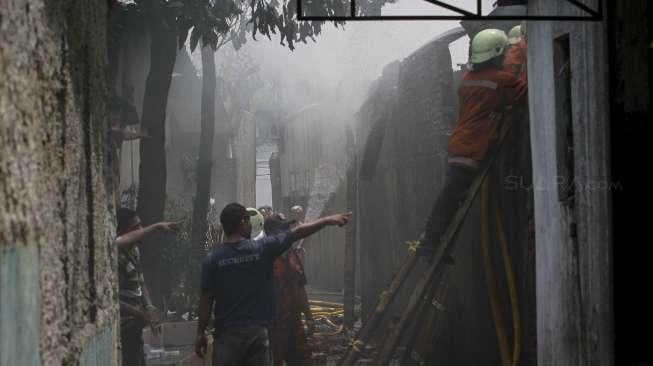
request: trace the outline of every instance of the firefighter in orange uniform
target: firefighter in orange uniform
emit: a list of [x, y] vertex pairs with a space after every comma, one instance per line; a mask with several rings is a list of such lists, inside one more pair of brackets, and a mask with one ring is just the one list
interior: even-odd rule
[[[271, 346], [274, 366], [283, 366], [285, 361], [286, 366], [312, 366], [312, 350], [309, 344], [302, 320], [302, 314], [304, 314], [310, 332], [313, 332], [313, 320], [305, 289], [306, 279], [302, 263], [296, 248], [290, 248], [287, 252], [278, 257], [273, 264], [273, 275], [276, 298], [276, 318], [271, 330]], [[265, 220], [264, 229], [267, 236], [288, 228], [295, 220], [286, 220], [281, 214], [275, 213]]]
[[506, 54], [504, 62], [504, 70], [516, 75], [521, 80], [525, 82], [527, 79], [527, 46], [526, 39], [521, 26], [517, 25], [511, 29], [508, 35], [508, 41], [509, 45]]
[[503, 70], [505, 50], [508, 44], [507, 37], [503, 31], [495, 29], [487, 29], [480, 32], [473, 38], [471, 46], [471, 62], [474, 69], [465, 74], [459, 88], [459, 116], [448, 145], [448, 169], [444, 186], [433, 207], [427, 221], [425, 230], [420, 239], [420, 247], [422, 255], [429, 255], [440, 241], [458, 206], [463, 199], [489, 149], [496, 143], [501, 119], [512, 106], [520, 103], [526, 99], [526, 84], [512, 73]]

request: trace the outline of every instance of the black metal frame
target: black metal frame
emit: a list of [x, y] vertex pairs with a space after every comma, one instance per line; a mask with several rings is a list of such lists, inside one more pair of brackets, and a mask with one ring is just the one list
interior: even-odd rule
[[477, 12], [473, 13], [438, 0], [423, 0], [444, 9], [446, 9], [457, 13], [461, 15], [386, 15], [365, 16], [356, 15], [356, 4], [355, 0], [350, 0], [350, 15], [346, 16], [305, 16], [303, 13], [303, 0], [297, 0], [297, 8], [298, 20], [305, 21], [387, 21], [426, 20], [465, 20], [469, 21], [504, 20], [551, 21], [603, 21], [603, 0], [598, 0], [598, 9], [593, 9], [582, 3], [578, 0], [559, 0], [566, 2], [583, 11], [587, 15], [488, 15], [482, 15], [482, 0], [477, 0]]

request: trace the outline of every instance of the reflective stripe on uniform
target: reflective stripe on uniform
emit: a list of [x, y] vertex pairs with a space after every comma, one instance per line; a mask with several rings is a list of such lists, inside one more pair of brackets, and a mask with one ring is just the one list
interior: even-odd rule
[[498, 88], [498, 84], [495, 82], [487, 80], [462, 80], [460, 86], [463, 87], [483, 87], [495, 90]]
[[467, 157], [457, 156], [450, 156], [448, 159], [448, 164], [451, 165], [460, 166], [468, 168], [474, 170], [478, 169], [479, 165], [479, 163], [473, 159]]

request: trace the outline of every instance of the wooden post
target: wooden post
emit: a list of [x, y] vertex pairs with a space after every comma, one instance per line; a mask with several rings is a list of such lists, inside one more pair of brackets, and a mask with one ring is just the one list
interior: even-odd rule
[[284, 209], [283, 201], [283, 197], [281, 185], [281, 167], [279, 154], [275, 152], [270, 157], [269, 162], [270, 178], [271, 182], [272, 198], [272, 206], [274, 211], [279, 211]]
[[[344, 278], [344, 292], [343, 296], [344, 318], [345, 328], [352, 329], [355, 318], [354, 312], [355, 308], [356, 250], [356, 215], [354, 221], [346, 227], [345, 238]], [[357, 162], [356, 151], [353, 133], [351, 127], [346, 128], [347, 149], [350, 163], [347, 172], [346, 180], [347, 184], [346, 202], [348, 212], [355, 211], [357, 199]]]

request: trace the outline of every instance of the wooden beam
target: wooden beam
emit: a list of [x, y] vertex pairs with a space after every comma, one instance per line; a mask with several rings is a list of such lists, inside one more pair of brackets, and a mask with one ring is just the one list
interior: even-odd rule
[[[348, 329], [352, 329], [355, 318], [354, 312], [355, 308], [356, 250], [356, 225], [357, 219], [355, 218], [353, 223], [347, 226], [345, 234], [344, 283], [343, 305], [344, 307], [344, 324]], [[347, 211], [351, 212], [355, 211], [357, 199], [357, 164], [355, 143], [352, 130], [349, 126], [346, 130], [347, 147], [350, 163], [347, 172], [346, 180], [347, 186], [346, 199]]]
[[497, 148], [488, 155], [488, 159], [468, 190], [467, 196], [455, 214], [444, 235], [439, 246], [435, 248], [432, 259], [425, 274], [419, 279], [414, 291], [398, 323], [386, 338], [380, 351], [372, 364], [377, 365], [385, 365], [389, 363], [399, 342], [418, 310], [422, 301], [427, 298], [432, 284], [438, 283], [438, 277], [444, 272], [446, 263], [445, 259], [452, 253], [456, 243], [454, 239], [475, 199], [478, 192], [490, 169], [493, 165], [503, 144], [511, 125], [512, 120], [506, 119], [501, 132]]

